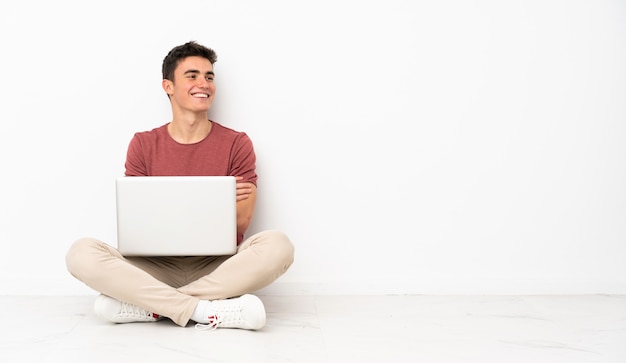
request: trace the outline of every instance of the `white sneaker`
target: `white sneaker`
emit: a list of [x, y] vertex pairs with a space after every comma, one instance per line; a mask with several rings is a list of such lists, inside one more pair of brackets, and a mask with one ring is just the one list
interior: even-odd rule
[[231, 328], [255, 330], [262, 328], [265, 324], [266, 320], [266, 315], [264, 306], [261, 300], [255, 295], [246, 294], [236, 298], [209, 301], [209, 304], [205, 311], [206, 321], [196, 323], [196, 329], [203, 330], [212, 330], [218, 328]]
[[159, 314], [152, 313], [140, 307], [116, 300], [108, 296], [100, 294], [96, 299], [94, 305], [94, 311], [96, 315], [105, 320], [115, 323], [146, 322], [153, 322], [159, 320], [160, 318]]

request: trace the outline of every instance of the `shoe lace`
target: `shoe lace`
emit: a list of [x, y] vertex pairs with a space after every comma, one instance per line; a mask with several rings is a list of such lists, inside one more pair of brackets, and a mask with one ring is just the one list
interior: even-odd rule
[[213, 316], [209, 316], [208, 320], [209, 320], [207, 324], [196, 323], [195, 327], [196, 329], [201, 331], [212, 330], [216, 330], [219, 325], [221, 325], [221, 320], [218, 316], [214, 315]]
[[236, 322], [242, 322], [241, 312], [242, 308], [241, 306], [224, 306], [219, 308], [219, 313], [216, 313], [208, 317], [208, 323], [204, 324], [198, 323], [194, 326], [198, 330], [214, 330], [223, 325], [228, 324], [232, 324]]
[[129, 316], [139, 318], [157, 318], [159, 317], [154, 315], [156, 315], [138, 306], [123, 302], [121, 309], [120, 314], [124, 316]]

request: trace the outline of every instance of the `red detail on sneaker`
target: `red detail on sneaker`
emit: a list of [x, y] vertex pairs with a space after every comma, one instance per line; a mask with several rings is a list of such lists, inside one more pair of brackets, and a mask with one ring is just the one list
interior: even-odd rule
[[219, 322], [218, 317], [216, 315], [212, 315], [208, 317], [209, 322], [209, 326], [216, 328]]
[[160, 317], [161, 316], [155, 313], [152, 313], [152, 317], [156, 319], [159, 319]]

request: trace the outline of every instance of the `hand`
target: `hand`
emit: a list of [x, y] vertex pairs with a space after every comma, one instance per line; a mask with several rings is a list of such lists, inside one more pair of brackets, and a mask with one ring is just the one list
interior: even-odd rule
[[252, 192], [253, 184], [248, 182], [238, 182], [244, 178], [240, 176], [237, 176], [236, 179], [237, 183], [236, 184], [236, 200], [238, 201], [248, 199], [250, 195]]

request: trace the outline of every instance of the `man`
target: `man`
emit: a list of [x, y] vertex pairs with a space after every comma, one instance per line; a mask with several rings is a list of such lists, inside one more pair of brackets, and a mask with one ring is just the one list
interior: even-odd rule
[[250, 293], [270, 284], [285, 272], [293, 262], [294, 249], [288, 238], [280, 231], [267, 231], [255, 234], [244, 240], [244, 234], [249, 226], [254, 212], [257, 188], [256, 158], [251, 140], [245, 133], [233, 130], [208, 119], [207, 115], [215, 96], [214, 71], [213, 66], [217, 59], [214, 51], [195, 42], [189, 42], [172, 49], [163, 60], [162, 71], [163, 75], [162, 86], [170, 100], [173, 116], [172, 121], [150, 131], [136, 133], [128, 146], [125, 176], [212, 175], [236, 176], [237, 236], [238, 250], [234, 256], [147, 257], [124, 257], [114, 248], [103, 242], [90, 238], [80, 239], [72, 245], [66, 256], [67, 270], [75, 277], [100, 293], [95, 302], [94, 311], [99, 317], [115, 323], [150, 322], [166, 317], [180, 326], [185, 326], [191, 321], [196, 322], [196, 328], [224, 328], [259, 329], [264, 326], [266, 319], [264, 307], [260, 299]]

